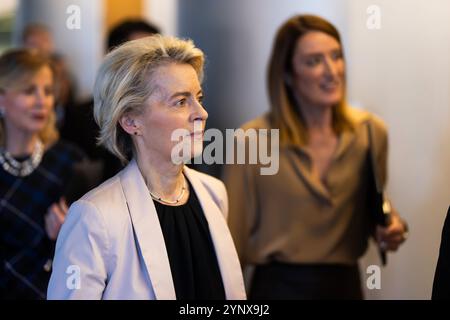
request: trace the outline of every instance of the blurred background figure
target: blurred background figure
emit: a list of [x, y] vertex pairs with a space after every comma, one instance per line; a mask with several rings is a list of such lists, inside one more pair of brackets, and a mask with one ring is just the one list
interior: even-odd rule
[[55, 241], [66, 214], [68, 205], [88, 190], [88, 186], [77, 166], [82, 163], [83, 154], [70, 145], [60, 142], [55, 120], [54, 103], [54, 76], [49, 58], [36, 50], [24, 49], [7, 51], [0, 58], [0, 238], [0, 297], [4, 299], [45, 299], [47, 286], [50, 274]]
[[161, 33], [158, 27], [144, 20], [140, 19], [128, 19], [119, 23], [112, 28], [109, 33], [107, 41], [107, 51], [110, 51], [114, 48], [128, 41], [137, 39]]
[[23, 46], [27, 48], [37, 49], [44, 55], [50, 58], [54, 53], [55, 47], [53, 38], [51, 33], [49, 29], [45, 25], [35, 23], [37, 24], [30, 24], [26, 26], [23, 32], [22, 37]]
[[75, 85], [68, 67], [63, 56], [55, 51], [55, 47], [53, 37], [48, 27], [42, 24], [34, 23], [26, 26], [22, 34], [22, 45], [26, 48], [38, 50], [41, 54], [48, 57], [51, 61], [54, 77], [55, 107], [57, 128], [60, 129], [65, 125], [65, 122], [70, 121], [66, 116], [67, 109], [75, 104]]
[[[383, 122], [373, 114], [354, 109], [347, 105], [345, 95], [345, 62], [339, 33], [332, 24], [318, 16], [298, 15], [286, 21], [279, 29], [274, 42], [269, 64], [267, 81], [271, 106], [270, 112], [244, 125], [243, 129], [280, 129], [279, 172], [274, 175], [262, 175], [254, 165], [237, 165], [225, 166], [225, 180], [229, 194], [230, 204], [229, 224], [243, 265], [256, 265], [251, 283], [249, 297], [255, 299], [363, 299], [358, 260], [366, 251], [369, 237], [374, 236], [383, 250], [396, 250], [406, 237], [406, 225], [393, 209], [390, 226], [383, 228], [372, 224], [368, 199], [370, 180], [375, 171], [377, 183], [383, 187], [386, 180], [387, 150], [387, 133]], [[373, 154], [375, 169], [371, 169], [372, 156], [368, 161], [369, 149]]]
[[[66, 111], [66, 120], [62, 129], [61, 134], [63, 138], [74, 143], [82, 149], [88, 155], [91, 160], [96, 161], [99, 166], [99, 171], [98, 183], [99, 183], [113, 176], [123, 168], [120, 160], [103, 147], [97, 145], [97, 138], [99, 135], [99, 126], [94, 122], [93, 111], [93, 99], [91, 98], [86, 101], [78, 105], [70, 106]], [[159, 33], [159, 28], [142, 19], [127, 19], [113, 27], [109, 33], [106, 44], [108, 53], [114, 48], [128, 41], [148, 36]]]

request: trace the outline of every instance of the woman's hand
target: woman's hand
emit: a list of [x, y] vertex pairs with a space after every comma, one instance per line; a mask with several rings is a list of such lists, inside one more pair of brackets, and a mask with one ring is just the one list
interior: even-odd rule
[[376, 231], [376, 239], [378, 244], [383, 251], [396, 251], [402, 243], [406, 240], [408, 233], [408, 229], [407, 225], [400, 217], [396, 211], [391, 214], [391, 222], [387, 227], [377, 226]]
[[45, 220], [45, 227], [47, 234], [50, 239], [54, 241], [57, 237], [60, 229], [65, 219], [65, 217], [68, 211], [68, 207], [66, 202], [64, 198], [62, 198], [57, 202], [53, 203], [49, 208], [44, 218]]

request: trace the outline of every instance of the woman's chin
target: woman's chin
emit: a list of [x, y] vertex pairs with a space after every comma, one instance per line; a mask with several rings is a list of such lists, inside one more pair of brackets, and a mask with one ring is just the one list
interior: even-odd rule
[[319, 102], [318, 100], [318, 105], [321, 105], [325, 107], [331, 107], [335, 106], [341, 102], [341, 98], [340, 96], [338, 97], [333, 97], [322, 99]]
[[191, 151], [191, 159], [193, 158], [197, 158], [201, 156], [202, 156], [203, 150], [203, 142], [199, 143], [195, 143], [192, 148]]
[[45, 129], [45, 124], [32, 124], [34, 125], [29, 125], [24, 128], [23, 127], [23, 131], [29, 133], [27, 134], [35, 135], [39, 134], [41, 132]]
[[202, 158], [202, 150], [194, 150], [196, 151], [191, 151], [191, 153], [185, 154], [181, 154], [174, 156], [172, 154], [171, 163], [175, 165], [185, 164], [198, 163], [202, 161], [201, 156]]

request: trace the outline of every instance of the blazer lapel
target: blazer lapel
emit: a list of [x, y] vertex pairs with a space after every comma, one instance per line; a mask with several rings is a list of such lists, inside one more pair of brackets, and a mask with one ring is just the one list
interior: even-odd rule
[[150, 196], [146, 185], [135, 160], [133, 159], [121, 175], [121, 181], [128, 208], [132, 223], [144, 262], [149, 276], [151, 280], [156, 299], [162, 299], [167, 300], [172, 299], [176, 299], [176, 295], [171, 272], [170, 265], [162, 232], [154, 203]]
[[240, 264], [238, 256], [225, 219], [217, 204], [213, 200], [211, 195], [198, 177], [196, 172], [185, 166], [184, 171], [185, 175], [193, 187], [199, 200], [210, 229], [211, 236], [215, 249], [224, 286], [227, 299], [246, 299], [245, 288]]

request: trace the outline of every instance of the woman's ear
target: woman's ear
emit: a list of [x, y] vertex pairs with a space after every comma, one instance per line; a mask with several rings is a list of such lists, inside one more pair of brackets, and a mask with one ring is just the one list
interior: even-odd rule
[[119, 123], [123, 130], [129, 134], [132, 135], [138, 135], [139, 133], [139, 128], [136, 117], [131, 115], [131, 113], [126, 113], [119, 119]]

